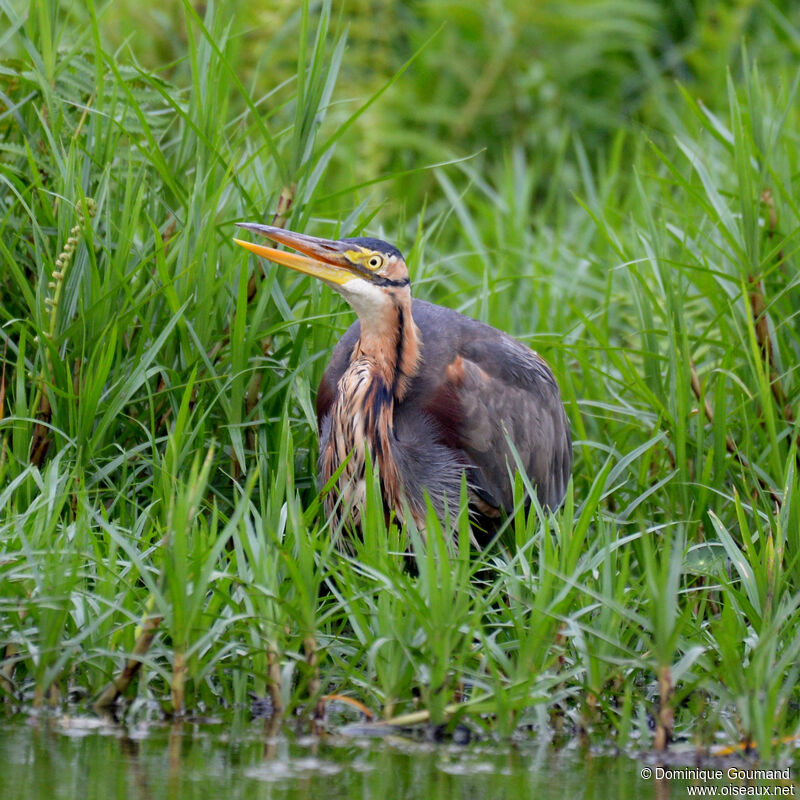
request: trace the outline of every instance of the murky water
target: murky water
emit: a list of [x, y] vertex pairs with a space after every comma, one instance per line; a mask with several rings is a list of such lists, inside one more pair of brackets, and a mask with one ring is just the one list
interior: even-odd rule
[[[746, 791], [747, 782], [710, 779], [708, 772], [693, 780], [654, 780], [655, 764], [626, 757], [598, 756], [581, 750], [554, 752], [550, 746], [485, 744], [454, 745], [421, 743], [396, 737], [378, 739], [337, 736], [288, 738], [271, 736], [263, 720], [240, 725], [204, 724], [127, 728], [96, 724], [91, 720], [47, 721], [16, 720], [0, 722], [0, 799], [5, 800], [80, 800], [215, 798], [257, 800], [261, 798], [383, 799], [394, 798], [474, 798], [480, 800], [535, 798], [658, 798], [684, 798], [692, 795], [691, 785], [717, 787], [717, 796], [765, 795]], [[751, 783], [769, 788], [770, 796], [797, 796], [797, 787], [791, 779]]]

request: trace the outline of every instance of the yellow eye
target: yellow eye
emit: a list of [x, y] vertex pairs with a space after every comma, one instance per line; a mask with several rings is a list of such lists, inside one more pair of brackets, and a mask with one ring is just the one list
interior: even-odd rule
[[376, 270], [383, 264], [383, 259], [377, 255], [373, 255], [369, 258], [368, 265], [371, 269]]

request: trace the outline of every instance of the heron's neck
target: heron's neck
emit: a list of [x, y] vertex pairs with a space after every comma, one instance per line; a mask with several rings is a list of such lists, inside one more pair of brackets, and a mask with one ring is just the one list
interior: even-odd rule
[[[357, 521], [364, 498], [366, 460], [368, 451], [379, 472], [383, 496], [388, 508], [399, 508], [402, 486], [398, 465], [394, 456], [394, 404], [406, 395], [411, 381], [419, 369], [421, 338], [411, 315], [410, 303], [397, 303], [393, 301], [389, 309], [384, 308], [380, 315], [360, 314], [361, 336], [352, 353], [350, 365], [339, 380], [337, 398], [332, 410], [329, 435], [325, 450], [321, 454], [321, 471], [326, 483], [344, 461], [345, 466], [339, 478], [339, 493], [345, 506]], [[326, 508], [330, 514], [334, 514], [335, 504], [333, 494], [326, 495]]]
[[392, 298], [391, 303], [379, 313], [360, 315], [361, 336], [353, 351], [352, 364], [359, 362], [370, 365], [376, 379], [380, 380], [388, 388], [390, 399], [402, 400], [408, 391], [411, 380], [418, 372], [420, 363], [421, 336], [412, 316], [410, 298]]

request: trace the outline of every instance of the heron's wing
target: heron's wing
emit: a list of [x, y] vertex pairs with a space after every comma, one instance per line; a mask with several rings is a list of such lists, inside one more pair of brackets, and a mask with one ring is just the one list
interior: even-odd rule
[[538, 355], [516, 340], [489, 328], [485, 336], [469, 336], [460, 340], [458, 350], [443, 371], [444, 379], [426, 407], [447, 434], [450, 446], [460, 448], [476, 468], [474, 480], [482, 490], [483, 499], [508, 511], [513, 507], [513, 474], [517, 462], [508, 443], [511, 443], [537, 492], [541, 504], [557, 509], [563, 499], [569, 478], [571, 463], [571, 438], [559, 390], [550, 368]]

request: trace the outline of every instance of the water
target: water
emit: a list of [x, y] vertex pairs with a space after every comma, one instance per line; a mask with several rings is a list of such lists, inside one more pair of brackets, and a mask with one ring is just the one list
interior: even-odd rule
[[[5, 800], [85, 800], [214, 798], [258, 800], [289, 798], [384, 800], [397, 797], [435, 800], [460, 797], [482, 800], [534, 798], [647, 799], [686, 798], [689, 784], [717, 786], [717, 796], [747, 796], [747, 784], [728, 780], [643, 780], [642, 771], [656, 768], [650, 760], [592, 754], [580, 748], [556, 751], [548, 746], [475, 743], [466, 745], [428, 744], [397, 737], [379, 739], [338, 736], [289, 738], [285, 735], [273, 737], [262, 720], [234, 726], [219, 724], [184, 724], [123, 728], [85, 719], [70, 720], [4, 720], [0, 729], [0, 799]], [[775, 796], [798, 796], [792, 780], [760, 782]], [[704, 768], [727, 769], [729, 765], [713, 764]], [[739, 763], [737, 768], [754, 769], [753, 765]]]

